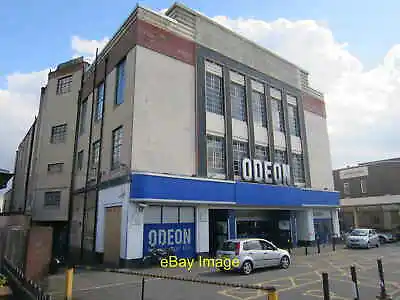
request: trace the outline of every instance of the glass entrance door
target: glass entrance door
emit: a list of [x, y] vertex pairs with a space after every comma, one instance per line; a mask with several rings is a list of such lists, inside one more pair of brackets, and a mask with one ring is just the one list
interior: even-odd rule
[[226, 221], [217, 221], [216, 224], [216, 230], [215, 234], [216, 238], [216, 248], [217, 250], [221, 249], [224, 241], [228, 239], [228, 222]]

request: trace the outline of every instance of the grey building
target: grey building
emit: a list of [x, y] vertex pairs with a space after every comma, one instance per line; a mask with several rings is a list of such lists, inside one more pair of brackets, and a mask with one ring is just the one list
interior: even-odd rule
[[373, 227], [382, 230], [392, 230], [400, 227], [400, 186], [397, 181], [400, 175], [400, 158], [388, 159], [363, 163], [353, 166], [335, 170], [333, 171], [335, 190], [340, 191], [341, 197], [341, 216], [343, 229], [347, 229], [352, 226], [355, 227]]
[[32, 184], [27, 197], [33, 221], [51, 223], [56, 229], [59, 244], [69, 241], [70, 255], [83, 259], [99, 259], [112, 263], [128, 263], [142, 258], [154, 246], [172, 246], [182, 256], [191, 257], [204, 253], [213, 253], [223, 239], [247, 234], [265, 235], [279, 243], [290, 238], [294, 242], [313, 242], [317, 233], [326, 236], [339, 233], [338, 213], [339, 195], [334, 191], [324, 96], [308, 85], [308, 72], [181, 4], [174, 4], [164, 15], [139, 6], [132, 12], [90, 66], [79, 60], [70, 61], [49, 74], [49, 82], [42, 92], [32, 157]]

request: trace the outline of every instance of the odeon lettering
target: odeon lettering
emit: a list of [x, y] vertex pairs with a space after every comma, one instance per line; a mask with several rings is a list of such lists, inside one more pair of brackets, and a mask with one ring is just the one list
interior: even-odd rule
[[169, 246], [182, 245], [191, 244], [191, 228], [185, 229], [153, 229], [149, 231], [148, 236], [148, 243], [150, 247], [161, 246]]
[[290, 166], [286, 164], [273, 163], [269, 161], [253, 160], [248, 158], [242, 159], [242, 180], [247, 181], [260, 182], [277, 184], [290, 185], [291, 184], [290, 175]]

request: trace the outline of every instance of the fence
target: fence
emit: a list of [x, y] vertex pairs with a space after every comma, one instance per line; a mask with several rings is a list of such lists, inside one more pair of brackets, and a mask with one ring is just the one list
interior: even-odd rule
[[13, 298], [17, 299], [36, 300], [50, 300], [53, 298], [44, 292], [38, 284], [29, 279], [25, 277], [23, 270], [13, 265], [11, 261], [4, 257], [2, 265], [2, 271], [8, 280], [8, 284], [11, 289], [13, 294]]

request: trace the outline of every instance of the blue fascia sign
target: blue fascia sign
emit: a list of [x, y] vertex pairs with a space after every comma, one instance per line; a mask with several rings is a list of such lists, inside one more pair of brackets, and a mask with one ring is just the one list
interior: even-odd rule
[[180, 258], [189, 258], [194, 257], [196, 252], [195, 243], [195, 223], [167, 223], [163, 224], [144, 224], [144, 235], [143, 239], [144, 243], [143, 248], [144, 255], [147, 255], [153, 248], [158, 249], [173, 248], [176, 256]]

